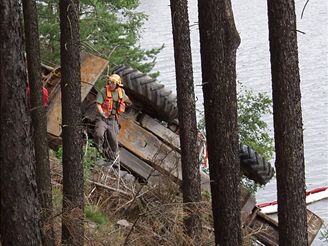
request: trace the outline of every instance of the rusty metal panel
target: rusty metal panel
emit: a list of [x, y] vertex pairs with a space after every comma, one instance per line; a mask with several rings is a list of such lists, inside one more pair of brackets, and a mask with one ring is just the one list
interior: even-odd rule
[[[81, 100], [83, 101], [100, 76], [102, 74], [108, 63], [108, 61], [102, 58], [86, 53], [82, 53], [81, 56]], [[60, 136], [62, 131], [61, 124], [62, 120], [62, 116], [61, 114], [62, 110], [61, 105], [61, 90], [56, 90], [55, 94], [51, 98], [51, 102], [50, 100], [48, 109], [47, 118], [47, 129], [48, 133], [54, 136]], [[52, 79], [58, 84], [60, 83], [60, 79], [58, 79], [58, 74]]]
[[47, 119], [47, 132], [52, 135], [58, 137], [61, 135], [61, 125], [62, 121], [61, 114], [61, 94], [60, 89], [53, 98], [51, 102], [51, 106], [50, 104], [48, 108]]
[[155, 136], [140, 126], [132, 120], [121, 116], [120, 121], [121, 128], [118, 137], [119, 143], [131, 152], [157, 169], [181, 180], [182, 176], [180, 160], [180, 154], [173, 150]]
[[176, 149], [179, 153], [180, 151], [180, 140], [179, 135], [176, 134], [166, 127], [162, 125], [154, 119], [149, 116], [145, 114], [144, 114], [140, 121], [141, 126], [147, 129], [167, 143], [169, 145]]
[[102, 58], [97, 56], [92, 55], [88, 53], [81, 53], [81, 97], [82, 101], [83, 101], [100, 76], [106, 68], [108, 64], [108, 60]]
[[318, 216], [311, 211], [307, 209], [307, 215], [308, 233], [308, 245], [311, 245], [313, 241], [323, 225], [324, 221]]
[[[181, 161], [181, 157], [179, 153], [175, 151], [175, 149], [163, 142], [153, 134], [153, 131], [150, 132], [138, 125], [133, 119], [130, 119], [126, 116], [122, 116], [120, 120], [121, 129], [119, 135], [119, 141], [122, 146], [140, 158], [151, 164], [154, 168], [172, 176], [175, 176], [175, 181], [179, 184], [182, 180]], [[240, 195], [240, 202], [242, 210], [245, 214], [244, 219], [251, 214], [256, 203], [254, 197], [246, 190], [242, 188]], [[208, 175], [201, 173], [202, 190], [210, 192], [210, 179]], [[159, 129], [161, 133], [165, 127], [160, 125], [160, 123], [154, 120], [150, 121], [152, 126], [148, 128]], [[130, 166], [133, 171], [134, 167]], [[178, 135], [174, 134], [177, 138]]]
[[[51, 107], [53, 100], [54, 96], [56, 95], [58, 90], [60, 90], [60, 75], [61, 77], [60, 71], [60, 67], [56, 68], [52, 68], [52, 69], [46, 76], [44, 80], [44, 85], [47, 89], [49, 94], [48, 97], [48, 108]], [[44, 66], [46, 65], [41, 65]], [[49, 67], [48, 69], [50, 69]]]
[[[180, 153], [181, 152], [180, 147], [180, 140], [179, 135], [173, 132], [169, 129], [161, 124], [161, 123], [147, 115], [148, 114], [143, 114], [143, 116], [139, 120], [140, 124], [142, 127], [150, 132], [169, 146], [171, 149]], [[201, 182], [202, 190], [205, 191], [210, 192], [210, 181], [209, 176], [201, 172]], [[180, 154], [178, 154], [179, 161], [178, 164], [180, 168], [181, 164], [180, 158], [181, 158]], [[179, 181], [182, 181], [181, 177], [178, 177]]]

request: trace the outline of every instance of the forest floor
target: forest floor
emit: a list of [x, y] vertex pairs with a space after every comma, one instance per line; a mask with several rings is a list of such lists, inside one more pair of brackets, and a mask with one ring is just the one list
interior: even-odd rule
[[[184, 233], [185, 229], [183, 221], [186, 214], [183, 209], [182, 196], [177, 185], [168, 178], [163, 177], [161, 182], [156, 185], [145, 184], [140, 182], [132, 175], [125, 171], [119, 171], [117, 167], [109, 168], [99, 164], [106, 164], [103, 162], [95, 161], [95, 163], [91, 163], [90, 172], [86, 175], [85, 180], [84, 212], [85, 218], [84, 222], [85, 230], [85, 245], [107, 245], [111, 246], [126, 245], [140, 246], [143, 245], [155, 246], [160, 245], [195, 245], [192, 238], [189, 237]], [[62, 187], [62, 164], [61, 160], [57, 158], [55, 153], [51, 151], [50, 158], [53, 194], [54, 214], [59, 216], [55, 216], [55, 225], [56, 245], [60, 245], [61, 231]], [[203, 194], [203, 202], [198, 204], [197, 208], [201, 215], [202, 223], [202, 229], [201, 242], [196, 245], [214, 245], [214, 230], [212, 227], [212, 220], [211, 203], [208, 194]], [[248, 235], [244, 235], [244, 245], [250, 245], [252, 238]]]

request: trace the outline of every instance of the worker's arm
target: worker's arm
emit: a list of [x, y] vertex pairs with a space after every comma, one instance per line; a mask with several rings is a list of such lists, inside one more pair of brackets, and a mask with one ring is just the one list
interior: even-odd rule
[[127, 107], [132, 105], [132, 102], [126, 94], [124, 90], [123, 91], [123, 100]]
[[125, 95], [124, 99], [123, 99], [125, 104], [127, 105], [125, 106], [131, 106], [132, 104], [132, 102], [129, 98], [129, 97]]
[[104, 100], [104, 89], [102, 89], [102, 90], [98, 92], [96, 100], [96, 110], [100, 115], [104, 117], [105, 115], [103, 110], [101, 106]]
[[96, 103], [97, 112], [104, 117], [105, 117], [105, 115], [100, 103]]

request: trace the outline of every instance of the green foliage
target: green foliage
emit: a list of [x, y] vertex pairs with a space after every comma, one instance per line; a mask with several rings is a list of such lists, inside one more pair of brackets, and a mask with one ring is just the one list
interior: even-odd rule
[[274, 151], [273, 140], [270, 136], [267, 123], [263, 121], [262, 116], [268, 114], [272, 114], [272, 101], [266, 93], [260, 93], [256, 94], [250, 90], [246, 90], [242, 85], [238, 95], [238, 124], [240, 141], [245, 144], [251, 147], [268, 160], [272, 157]]
[[84, 179], [90, 178], [92, 166], [94, 165], [97, 160], [103, 159], [103, 158], [99, 152], [94, 145], [92, 140], [89, 140], [87, 144], [84, 147], [84, 155], [83, 159], [84, 173]]
[[[81, 0], [79, 13], [80, 19], [80, 36], [82, 49], [103, 57], [109, 60], [109, 73], [116, 65], [123, 64], [129, 65], [143, 72], [147, 73], [152, 69], [155, 64], [155, 57], [161, 49], [161, 47], [148, 50], [142, 49], [138, 44], [141, 28], [144, 22], [148, 17], [144, 14], [136, 11], [135, 9], [139, 4], [139, 0], [133, 0], [129, 1], [123, 0]], [[39, 25], [42, 60], [54, 63], [59, 64], [60, 45], [59, 22], [59, 13], [58, 0], [42, 0], [38, 1]]]
[[[273, 144], [273, 139], [270, 137], [267, 123], [261, 118], [265, 115], [272, 113], [272, 100], [264, 93], [260, 93], [256, 94], [250, 90], [246, 90], [242, 85], [237, 96], [238, 104], [238, 116], [237, 120], [238, 125], [239, 137], [240, 142], [247, 145], [251, 147], [268, 160], [272, 157], [274, 149]], [[203, 112], [199, 112], [200, 114], [200, 118], [198, 122], [198, 128], [203, 132], [205, 132], [205, 120]]]
[[[84, 145], [84, 151], [83, 161], [84, 179], [90, 178], [91, 172], [92, 167], [97, 160], [103, 159], [103, 158], [96, 148], [95, 148], [92, 140], [89, 140], [87, 144], [88, 145]], [[56, 158], [62, 160], [63, 150], [62, 146], [59, 146], [57, 151], [56, 152]]]
[[61, 144], [56, 151], [56, 155], [55, 153], [56, 158], [62, 160], [63, 152], [63, 148]]
[[255, 182], [244, 175], [243, 175], [241, 179], [241, 185], [252, 194], [255, 195], [257, 191], [260, 186], [259, 184], [255, 183]]
[[59, 18], [58, 0], [42, 0], [37, 2], [38, 17], [39, 23], [40, 45], [41, 56], [42, 60], [54, 66], [59, 64], [60, 50], [59, 48], [60, 46]]
[[96, 206], [90, 205], [86, 205], [84, 209], [85, 217], [90, 220], [96, 223], [98, 226], [107, 224], [108, 223], [108, 219], [106, 215], [99, 210]]
[[[241, 85], [240, 89], [237, 96], [238, 104], [238, 117], [237, 119], [239, 135], [239, 141], [249, 146], [259, 153], [268, 161], [272, 156], [274, 151], [273, 140], [270, 136], [268, 126], [266, 122], [262, 118], [264, 115], [272, 113], [272, 101], [266, 93], [261, 93], [255, 94], [252, 90], [247, 90]], [[241, 180], [241, 185], [253, 194], [255, 194], [257, 190], [260, 186], [253, 181], [249, 179], [244, 175]], [[200, 115], [198, 123], [198, 127], [200, 131], [205, 132], [205, 120], [203, 112], [199, 112]], [[208, 173], [208, 170], [202, 170]]]
[[[259, 93], [255, 94], [252, 90], [247, 90], [244, 86], [240, 84], [240, 89], [237, 96], [238, 104], [238, 117], [237, 119], [240, 142], [249, 146], [255, 150], [267, 160], [269, 160], [273, 157], [274, 149], [273, 138], [269, 136], [269, 131], [267, 123], [263, 119], [264, 115], [272, 114], [272, 101], [266, 93]], [[241, 180], [241, 184], [250, 192], [255, 195], [260, 185], [249, 179], [244, 175]]]

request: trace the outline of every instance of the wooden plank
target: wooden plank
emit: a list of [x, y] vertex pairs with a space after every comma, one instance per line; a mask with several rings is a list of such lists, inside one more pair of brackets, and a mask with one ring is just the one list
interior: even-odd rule
[[[102, 73], [106, 67], [108, 63], [108, 61], [102, 58], [86, 53], [82, 53], [81, 56], [81, 100], [83, 101]], [[62, 121], [62, 116], [61, 111], [62, 113], [61, 102], [61, 91], [57, 90], [55, 94], [52, 98], [48, 110], [47, 117], [48, 115], [47, 122], [47, 130], [49, 134], [56, 136], [60, 136], [62, 131], [61, 125]], [[55, 75], [54, 79], [56, 83], [60, 84], [60, 79]]]
[[242, 223], [245, 223], [251, 215], [253, 212], [254, 208], [256, 204], [256, 201], [254, 196], [244, 188], [242, 186], [240, 189], [240, 196], [239, 201], [240, 199], [241, 215], [241, 219]]
[[139, 121], [142, 127], [143, 127], [150, 131], [169, 145], [179, 152], [180, 152], [180, 140], [179, 135], [173, 132], [169, 129], [158, 122], [158, 121], [151, 117], [145, 114], [143, 114], [143, 115]]
[[157, 184], [160, 182], [160, 178], [161, 174], [145, 162], [141, 160], [136, 156], [124, 148], [120, 147], [120, 157], [121, 165], [130, 170], [143, 179], [152, 184]]
[[279, 238], [278, 223], [266, 215], [260, 212], [258, 208], [256, 208], [252, 213], [256, 216], [252, 216], [253, 219], [248, 226], [249, 231], [250, 233], [254, 233], [254, 235], [258, 241], [259, 241], [265, 245], [270, 246], [278, 246], [279, 244]]
[[[259, 241], [264, 244], [268, 246], [279, 246], [279, 231], [278, 222], [272, 219], [268, 216], [260, 212], [258, 207], [253, 212], [253, 216], [248, 223], [247, 227], [251, 233], [255, 233], [254, 235], [257, 239]], [[323, 224], [323, 220], [318, 216], [309, 210], [307, 208], [307, 217], [308, 229], [307, 227], [308, 235], [308, 245], [311, 245], [316, 236], [321, 228]]]

